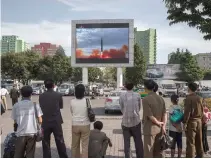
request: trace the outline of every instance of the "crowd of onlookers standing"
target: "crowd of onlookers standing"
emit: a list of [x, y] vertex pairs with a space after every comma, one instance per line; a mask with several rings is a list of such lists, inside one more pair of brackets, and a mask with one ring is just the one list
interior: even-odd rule
[[[121, 125], [123, 134], [124, 144], [124, 151], [126, 159], [131, 157], [130, 138], [133, 137], [136, 151], [136, 157], [141, 158], [159, 158], [164, 157], [164, 152], [167, 148], [171, 148], [171, 157], [175, 157], [175, 149], [177, 144], [179, 158], [182, 154], [182, 135], [185, 131], [186, 139], [186, 157], [191, 158], [198, 157], [202, 158], [204, 154], [209, 151], [207, 139], [207, 123], [211, 118], [209, 109], [206, 102], [196, 95], [197, 88], [197, 84], [193, 83], [188, 83], [188, 94], [184, 102], [184, 109], [178, 104], [179, 98], [177, 95], [172, 95], [171, 98], [172, 105], [169, 110], [169, 119], [167, 119], [167, 114], [166, 105], [164, 99], [156, 93], [158, 89], [157, 83], [152, 80], [146, 80], [144, 83], [145, 91], [149, 94], [142, 99], [138, 93], [133, 92], [134, 85], [130, 82], [126, 83], [125, 87], [127, 91], [121, 94], [119, 102], [123, 116]], [[51, 158], [51, 135], [53, 132], [58, 152], [60, 158], [68, 158], [64, 139], [62, 126], [63, 122], [62, 116], [60, 111], [63, 107], [63, 102], [62, 95], [53, 90], [54, 82], [50, 79], [44, 82], [47, 91], [39, 96], [39, 103], [35, 103], [30, 99], [33, 91], [30, 86], [23, 86], [19, 93], [14, 87], [9, 93], [5, 88], [1, 87], [1, 104], [2, 110], [7, 110], [5, 95], [10, 94], [13, 106], [11, 116], [14, 121], [14, 133], [9, 134], [5, 140], [5, 146], [4, 157], [26, 158], [33, 158], [35, 154], [36, 142], [42, 141], [43, 155], [44, 158]], [[102, 130], [104, 124], [100, 121], [94, 122], [94, 129], [90, 131], [90, 125], [94, 120], [90, 120], [91, 104], [88, 98], [85, 98], [85, 87], [82, 83], [75, 86], [75, 98], [70, 101], [70, 111], [72, 115], [72, 135], [71, 158], [77, 158], [81, 157], [86, 158], [101, 158], [105, 157], [108, 146], [112, 146], [112, 142]], [[170, 120], [169, 128], [169, 132], [166, 132], [167, 120]], [[140, 116], [140, 111], [143, 106], [143, 120]], [[19, 101], [17, 100], [21, 93], [22, 99]]]

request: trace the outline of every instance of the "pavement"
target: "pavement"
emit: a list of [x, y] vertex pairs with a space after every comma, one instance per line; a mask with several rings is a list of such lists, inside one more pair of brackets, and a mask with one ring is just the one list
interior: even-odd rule
[[[108, 148], [107, 151], [106, 157], [109, 158], [120, 158], [124, 157], [124, 145], [122, 133], [121, 128], [121, 121], [122, 115], [118, 112], [114, 112], [109, 114], [105, 114], [104, 111], [104, 103], [105, 99], [102, 97], [103, 98], [96, 99], [91, 101], [93, 109], [96, 115], [96, 118], [104, 123], [104, 127], [103, 130], [111, 140], [113, 144], [113, 146]], [[68, 156], [71, 157], [71, 116], [69, 108], [69, 104], [72, 97], [63, 97], [64, 103], [64, 109], [61, 110], [64, 121], [63, 128], [65, 142], [67, 149]], [[11, 111], [12, 107], [11, 104], [11, 100], [7, 97], [9, 109], [2, 117], [0, 121], [0, 125], [3, 125], [2, 132], [3, 133], [1, 137], [1, 152], [3, 152], [3, 142], [7, 134], [11, 132], [13, 129], [13, 122], [10, 117], [11, 115]], [[53, 135], [52, 136], [51, 144], [52, 158], [59, 158]], [[42, 158], [42, 146], [40, 141], [36, 146], [36, 152], [35, 157], [38, 158]], [[208, 140], [210, 146], [211, 148], [211, 123], [209, 123]], [[134, 143], [131, 139], [131, 147], [132, 157], [136, 157], [135, 152]], [[186, 139], [184, 135], [183, 138], [183, 157], [185, 157]], [[169, 98], [165, 98], [166, 105], [168, 108], [171, 104]], [[32, 99], [33, 101], [38, 102], [38, 96], [33, 96]], [[166, 157], [170, 157], [170, 150], [166, 150]], [[204, 156], [210, 158], [211, 158], [211, 151]], [[3, 155], [3, 153], [1, 153], [1, 158]]]

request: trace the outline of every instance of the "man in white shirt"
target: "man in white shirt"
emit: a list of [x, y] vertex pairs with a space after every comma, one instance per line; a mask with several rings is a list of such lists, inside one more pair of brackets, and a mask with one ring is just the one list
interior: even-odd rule
[[37, 128], [37, 124], [42, 124], [42, 116], [43, 114], [40, 107], [31, 101], [31, 97], [33, 90], [30, 86], [25, 86], [21, 88], [21, 90], [22, 100], [17, 103], [13, 106], [12, 113], [11, 117], [18, 126], [17, 129], [16, 136], [17, 134], [17, 139], [15, 145], [15, 153], [14, 158], [24, 158], [25, 155], [26, 157], [27, 158], [34, 158], [35, 151], [36, 145], [36, 139], [35, 135], [36, 135], [38, 130]]
[[1, 89], [1, 97], [2, 103], [4, 106], [5, 110], [9, 109], [8, 108], [7, 106], [6, 95], [9, 94], [8, 90], [4, 87], [6, 86], [2, 86]]

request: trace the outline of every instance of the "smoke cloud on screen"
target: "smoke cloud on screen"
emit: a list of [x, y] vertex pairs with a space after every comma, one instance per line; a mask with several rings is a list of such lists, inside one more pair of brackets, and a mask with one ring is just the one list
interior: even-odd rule
[[129, 28], [77, 28], [76, 31], [76, 58], [80, 58], [84, 59], [91, 58], [99, 58], [103, 59], [116, 58], [128, 58], [128, 54], [129, 50], [128, 51], [129, 39]]

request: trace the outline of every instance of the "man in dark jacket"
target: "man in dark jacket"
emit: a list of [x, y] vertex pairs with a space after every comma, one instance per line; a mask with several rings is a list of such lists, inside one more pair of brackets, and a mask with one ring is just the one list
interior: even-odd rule
[[10, 97], [12, 100], [12, 106], [19, 101], [18, 100], [18, 99], [20, 95], [18, 91], [19, 90], [17, 90], [15, 85], [13, 85], [13, 87], [10, 91]]
[[44, 82], [46, 89], [47, 87], [47, 91], [40, 95], [39, 98], [40, 107], [41, 107], [43, 114], [43, 124], [42, 126], [44, 130], [44, 138], [42, 142], [43, 148], [43, 157], [46, 158], [51, 158], [51, 154], [50, 143], [51, 133], [55, 134], [54, 135], [55, 140], [57, 148], [59, 155], [60, 158], [68, 158], [66, 151], [66, 148], [63, 135], [62, 125], [63, 121], [60, 110], [61, 109], [63, 108], [63, 102], [62, 95], [58, 93], [53, 90], [54, 83], [53, 80], [47, 80]]
[[187, 140], [186, 154], [186, 158], [194, 158], [196, 153], [197, 158], [203, 158], [203, 154], [204, 154], [203, 150], [202, 137], [202, 127], [203, 109], [202, 102], [199, 96], [195, 93], [198, 87], [196, 83], [189, 83], [188, 85], [188, 89], [189, 95], [186, 96], [184, 107], [184, 118], [183, 122]]

